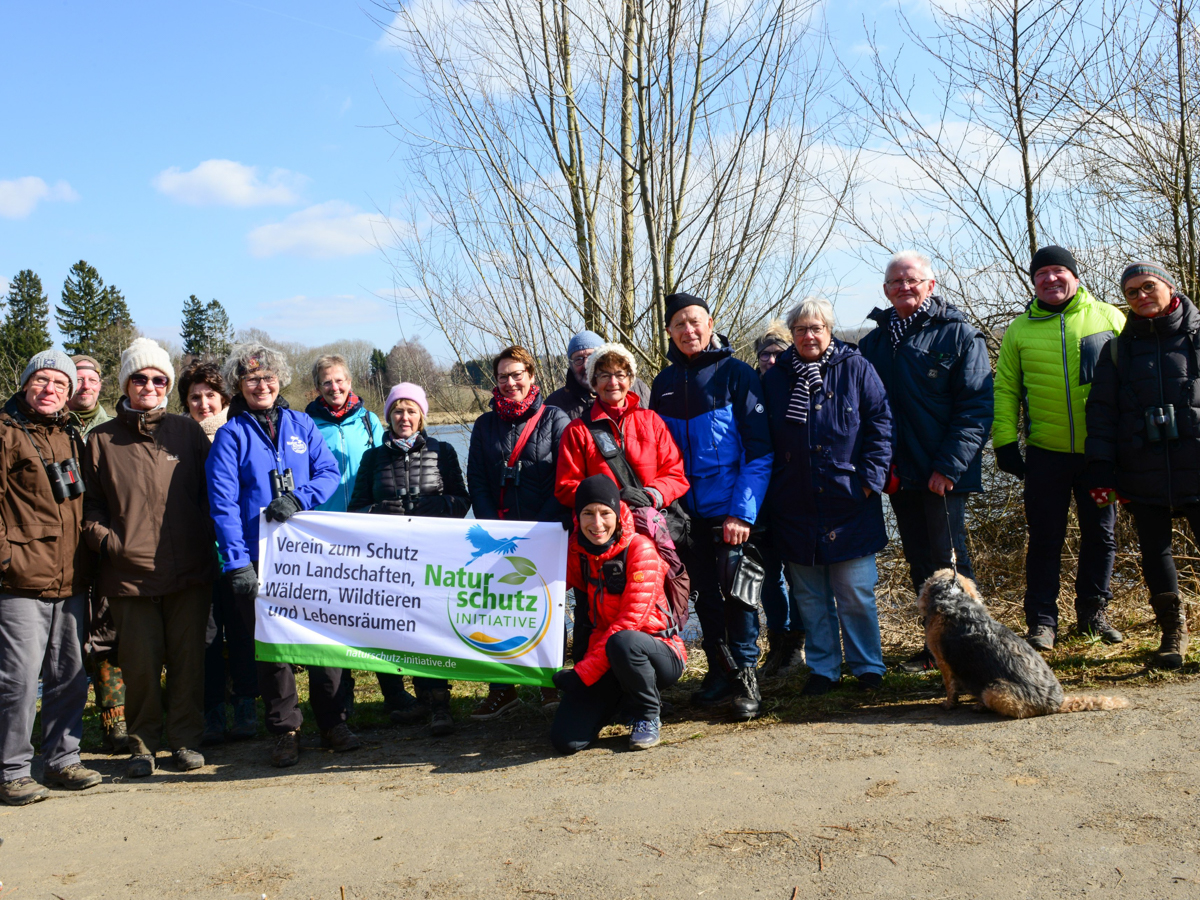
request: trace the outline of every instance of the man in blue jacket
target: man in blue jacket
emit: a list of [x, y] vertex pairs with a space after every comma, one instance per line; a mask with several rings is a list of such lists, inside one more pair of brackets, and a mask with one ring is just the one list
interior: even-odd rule
[[[964, 577], [974, 578], [966, 544], [965, 511], [967, 494], [981, 491], [981, 454], [991, 429], [993, 414], [993, 379], [983, 333], [967, 322], [960, 312], [935, 294], [936, 283], [928, 257], [908, 250], [892, 257], [885, 271], [884, 293], [892, 305], [869, 314], [878, 326], [860, 342], [860, 352], [872, 363], [885, 387], [894, 418], [894, 450], [889, 495], [915, 591], [938, 569], [954, 566]], [[901, 670], [920, 673], [937, 667], [926, 647], [900, 666]]]
[[665, 320], [672, 344], [667, 356], [671, 363], [653, 381], [650, 407], [664, 419], [682, 454], [690, 488], [682, 502], [692, 518], [689, 542], [679, 549], [695, 590], [695, 607], [702, 631], [702, 643], [710, 668], [693, 702], [710, 707], [730, 700], [735, 717], [747, 719], [757, 715], [761, 699], [756, 680], [758, 613], [723, 595], [717, 573], [717, 551], [721, 541], [736, 546], [747, 541], [763, 503], [772, 470], [773, 452], [758, 374], [747, 364], [734, 358], [727, 338], [714, 332], [714, 321], [704, 300], [682, 292], [666, 296]]

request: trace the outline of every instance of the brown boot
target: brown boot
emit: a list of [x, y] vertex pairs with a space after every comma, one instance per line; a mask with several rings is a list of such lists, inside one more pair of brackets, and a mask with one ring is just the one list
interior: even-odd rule
[[109, 754], [122, 754], [128, 752], [128, 738], [127, 727], [124, 717], [125, 706], [121, 706], [101, 710], [102, 742], [103, 747]]
[[1178, 593], [1164, 593], [1152, 596], [1150, 602], [1162, 632], [1162, 638], [1160, 647], [1153, 657], [1151, 666], [1155, 668], [1176, 669], [1182, 666], [1186, 655], [1188, 644], [1188, 626], [1185, 606]]

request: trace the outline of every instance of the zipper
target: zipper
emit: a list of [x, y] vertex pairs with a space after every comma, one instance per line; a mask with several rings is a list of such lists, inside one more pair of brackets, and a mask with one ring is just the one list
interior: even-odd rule
[[[1163, 381], [1163, 357], [1161, 343], [1161, 335], [1158, 330], [1155, 322], [1151, 319], [1151, 326], [1156, 338], [1156, 367], [1158, 371], [1158, 376], [1160, 400], [1160, 406], [1165, 407], [1165, 387]], [[1174, 509], [1172, 477], [1170, 459], [1170, 442], [1164, 438], [1163, 446], [1166, 469], [1168, 496], [1168, 509]]]
[[1075, 454], [1075, 433], [1071, 400], [1071, 383], [1069, 370], [1065, 324], [1065, 311], [1058, 314], [1060, 319], [1060, 329], [1067, 411], [1070, 436], [1070, 453]]
[[[267, 444], [273, 450], [276, 461], [276, 471], [281, 475], [283, 474], [282, 459], [279, 449], [273, 445], [269, 437], [265, 431], [252, 414], [249, 419], [253, 425]], [[282, 421], [282, 416], [279, 420]]]

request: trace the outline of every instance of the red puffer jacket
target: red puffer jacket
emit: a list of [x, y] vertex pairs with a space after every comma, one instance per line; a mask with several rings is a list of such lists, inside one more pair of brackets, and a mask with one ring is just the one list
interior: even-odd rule
[[[568, 556], [567, 584], [587, 600], [587, 608], [593, 627], [585, 656], [575, 666], [575, 670], [585, 685], [592, 685], [610, 669], [605, 644], [614, 633], [625, 630], [639, 631], [656, 636], [671, 625], [663, 583], [668, 569], [651, 539], [636, 532], [631, 510], [621, 502], [621, 534], [617, 541], [598, 557], [584, 552], [578, 542], [578, 527], [572, 536]], [[626, 586], [622, 594], [611, 594], [603, 584], [602, 564], [627, 549], [625, 560]], [[659, 638], [669, 644], [681, 661], [686, 662], [686, 650], [680, 637], [676, 635], [668, 639]]]
[[597, 401], [588, 412], [567, 427], [560, 442], [555, 493], [559, 502], [569, 507], [574, 506], [574, 496], [580, 482], [591, 475], [604, 474], [617, 480], [596, 446], [589, 428], [590, 422], [606, 422], [623, 448], [626, 460], [645, 486], [653, 488], [662, 494], [664, 507], [685, 494], [689, 488], [681, 454], [665, 423], [657, 413], [639, 407], [639, 397], [631, 391], [626, 397], [630, 408], [617, 426]]

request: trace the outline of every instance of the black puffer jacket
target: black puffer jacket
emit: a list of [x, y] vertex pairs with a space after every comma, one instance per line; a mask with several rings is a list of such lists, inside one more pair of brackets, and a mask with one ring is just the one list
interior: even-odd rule
[[[561, 409], [547, 405], [519, 459], [519, 482], [510, 484], [504, 501], [509, 510], [507, 519], [526, 521], [567, 521], [568, 511], [556, 499], [554, 493], [558, 449], [562, 434], [571, 419]], [[469, 490], [476, 519], [499, 519], [503, 470], [525, 424], [544, 403], [540, 395], [521, 418], [513, 422], [505, 421], [494, 411], [483, 414], [475, 421], [470, 440], [467, 474]]]
[[370, 449], [362, 456], [348, 509], [353, 512], [360, 512], [460, 518], [465, 517], [471, 505], [456, 452], [450, 444], [428, 436], [424, 431], [419, 434], [411, 450], [405, 450], [395, 443], [390, 430], [381, 445]]
[[[1200, 502], [1200, 312], [1187, 297], [1181, 297], [1178, 309], [1152, 320], [1131, 314], [1121, 334], [1115, 340], [1117, 361], [1114, 366], [1111, 344], [1101, 353], [1086, 407], [1088, 477], [1094, 487], [1115, 488], [1123, 498], [1149, 504], [1176, 508]], [[1149, 441], [1145, 410], [1173, 405], [1178, 439]]]

